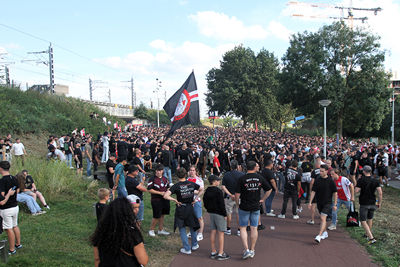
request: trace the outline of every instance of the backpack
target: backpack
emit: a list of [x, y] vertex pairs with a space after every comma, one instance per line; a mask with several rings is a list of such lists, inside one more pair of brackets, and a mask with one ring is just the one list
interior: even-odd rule
[[65, 142], [64, 145], [64, 149], [65, 151], [69, 150], [69, 146], [67, 142]]

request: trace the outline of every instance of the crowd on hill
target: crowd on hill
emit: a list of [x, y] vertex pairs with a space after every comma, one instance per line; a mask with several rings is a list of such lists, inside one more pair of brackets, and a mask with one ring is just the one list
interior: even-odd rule
[[[285, 219], [288, 200], [292, 201], [292, 218], [298, 220], [304, 202], [313, 212], [307, 223], [314, 224], [317, 209], [321, 218], [321, 228], [315, 239], [318, 243], [329, 236], [326, 229], [336, 230], [337, 210], [343, 204], [351, 211], [356, 191], [361, 190], [360, 201], [360, 220], [370, 244], [377, 242], [371, 232], [373, 213], [382, 201], [381, 186], [389, 183], [389, 166], [397, 166], [400, 148], [391, 144], [378, 145], [365, 140], [327, 139], [326, 159], [323, 155], [323, 141], [322, 137], [298, 136], [293, 134], [233, 128], [214, 130], [206, 127], [178, 129], [172, 138], [165, 138], [168, 129], [143, 127], [92, 136], [83, 130], [57, 137], [51, 135], [47, 143], [49, 159], [54, 158], [65, 162], [71, 169], [75, 168], [80, 175], [86, 161], [86, 176], [96, 179], [99, 164], [105, 164], [108, 189], [99, 190], [99, 202], [96, 206], [99, 223], [91, 241], [96, 249], [96, 262], [107, 262], [117, 257], [121, 262], [132, 260], [136, 265], [148, 263], [140, 230], [144, 212], [143, 195], [150, 194], [153, 217], [148, 236], [171, 234], [164, 228], [164, 217], [170, 215], [170, 201], [176, 202], [175, 226], [179, 231], [183, 246], [181, 253], [189, 254], [199, 248], [198, 242], [203, 239], [204, 222], [202, 212], [202, 204], [209, 213], [213, 239], [211, 257], [222, 261], [230, 257], [223, 251], [223, 234], [233, 234], [233, 214], [236, 214], [237, 235], [241, 236], [244, 248], [243, 259], [254, 257], [257, 231], [263, 229], [260, 218], [260, 213]], [[271, 208], [274, 197], [278, 193], [283, 195], [282, 209], [278, 215]], [[115, 225], [111, 222], [124, 217], [134, 216], [134, 223]], [[118, 215], [111, 210], [127, 204], [131, 204], [133, 213], [121, 210]], [[108, 231], [125, 232], [130, 238], [111, 238]], [[247, 230], [250, 230], [251, 245], [247, 243]], [[206, 190], [204, 183], [207, 177], [210, 183]], [[217, 235], [219, 239], [218, 249], [215, 243]], [[326, 227], [327, 220], [331, 220], [331, 225]], [[375, 194], [376, 189], [379, 193], [377, 201]], [[186, 226], [191, 232], [186, 235]], [[178, 181], [171, 179], [174, 174]], [[115, 204], [105, 205], [110, 201]], [[120, 249], [110, 248], [114, 245]], [[189, 245], [188, 236], [192, 239]]]

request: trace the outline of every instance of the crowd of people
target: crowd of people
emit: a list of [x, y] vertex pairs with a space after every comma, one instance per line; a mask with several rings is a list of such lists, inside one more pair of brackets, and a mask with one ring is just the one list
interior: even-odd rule
[[[379, 145], [363, 140], [329, 139], [325, 158], [323, 154], [322, 137], [298, 136], [293, 134], [233, 128], [219, 128], [217, 132], [207, 127], [187, 128], [180, 129], [170, 138], [165, 138], [168, 129], [145, 127], [127, 131], [90, 135], [81, 130], [60, 137], [50, 136], [48, 143], [48, 159], [54, 158], [65, 162], [67, 166], [82, 175], [84, 163], [86, 164], [86, 176], [97, 180], [98, 165], [105, 164], [108, 187], [99, 190], [99, 201], [96, 205], [98, 225], [92, 239], [97, 264], [115, 259], [144, 265], [149, 261], [143, 245], [142, 224], [144, 217], [144, 195], [149, 193], [153, 216], [148, 233], [149, 238], [159, 235], [170, 236], [164, 225], [164, 218], [170, 214], [170, 202], [176, 203], [174, 229], [178, 228], [182, 243], [181, 253], [190, 254], [199, 248], [199, 243], [203, 238], [204, 224], [202, 205], [209, 212], [211, 227], [211, 259], [224, 260], [231, 258], [224, 250], [224, 235], [233, 235], [236, 215], [237, 235], [241, 238], [244, 250], [243, 259], [254, 258], [258, 231], [265, 228], [261, 222], [261, 214], [286, 220], [286, 209], [290, 199], [292, 203], [292, 219], [299, 220], [304, 204], [311, 209], [311, 217], [306, 223], [314, 224], [317, 210], [321, 218], [320, 230], [314, 240], [318, 243], [329, 237], [327, 230], [335, 231], [337, 223], [337, 210], [344, 204], [348, 210], [354, 209], [355, 194], [360, 191], [360, 220], [370, 244], [376, 243], [372, 229], [372, 221], [375, 209], [382, 204], [382, 186], [389, 184], [389, 166], [397, 166], [400, 148], [392, 145]], [[282, 194], [283, 201], [280, 213], [274, 213], [272, 206], [276, 194]], [[0, 186], [3, 199], [12, 198], [13, 191], [6, 186]], [[113, 232], [122, 233], [118, 238], [109, 235]], [[121, 224], [116, 222], [127, 219], [131, 221]], [[35, 193], [45, 206], [41, 197]], [[208, 187], [204, 182], [208, 179]]]

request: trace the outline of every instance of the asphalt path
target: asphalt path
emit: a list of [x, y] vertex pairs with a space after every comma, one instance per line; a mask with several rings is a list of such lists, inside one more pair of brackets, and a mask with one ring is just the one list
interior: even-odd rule
[[[313, 240], [319, 231], [319, 219], [316, 219], [315, 225], [309, 225], [305, 222], [310, 219], [310, 212], [304, 204], [299, 220], [292, 219], [291, 212], [291, 202], [289, 202], [285, 220], [274, 217], [267, 217], [262, 214], [262, 223], [266, 226], [265, 230], [259, 231], [259, 235], [255, 251], [256, 253], [255, 258], [244, 260], [241, 258], [243, 251], [243, 247], [240, 237], [233, 235], [229, 236], [225, 235], [225, 252], [231, 256], [231, 259], [223, 261], [214, 260], [209, 258], [210, 252], [210, 232], [208, 214], [204, 212], [205, 223], [204, 240], [199, 242], [200, 247], [197, 251], [193, 251], [191, 255], [177, 254], [169, 265], [173, 267], [194, 266], [204, 267], [209, 266], [283, 266], [354, 266], [379, 266], [374, 264], [364, 248], [354, 240], [350, 238], [345, 229], [339, 227], [334, 231], [328, 231], [329, 237], [318, 244]], [[282, 203], [282, 195], [277, 195], [273, 202], [273, 208], [276, 214], [280, 212]], [[232, 232], [236, 235], [236, 222], [234, 222]]]

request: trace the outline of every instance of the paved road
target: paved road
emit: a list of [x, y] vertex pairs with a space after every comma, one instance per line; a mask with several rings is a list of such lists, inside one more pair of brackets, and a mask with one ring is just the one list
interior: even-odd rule
[[[169, 265], [173, 267], [194, 266], [206, 267], [209, 266], [228, 266], [232, 267], [249, 265], [254, 266], [344, 266], [378, 266], [373, 263], [363, 247], [362, 247], [355, 241], [351, 239], [345, 230], [339, 228], [335, 231], [329, 231], [329, 238], [317, 244], [314, 240], [319, 228], [319, 220], [316, 221], [316, 225], [307, 225], [306, 222], [310, 217], [310, 213], [307, 209], [300, 214], [300, 220], [295, 221], [287, 214], [287, 219], [281, 219], [262, 216], [262, 221], [266, 228], [265, 230], [259, 232], [259, 237], [256, 248], [256, 255], [253, 259], [243, 260], [241, 258], [243, 248], [241, 242], [240, 237], [234, 236], [225, 236], [225, 250], [232, 258], [225, 261], [218, 261], [209, 259], [210, 247], [208, 220], [208, 213], [205, 214], [206, 223], [204, 240], [200, 242], [200, 249], [189, 255], [178, 254]], [[282, 198], [280, 194], [274, 201], [273, 206], [275, 213], [279, 212], [281, 208]], [[287, 210], [291, 210], [290, 202]], [[271, 226], [275, 226], [275, 230], [271, 230]]]

